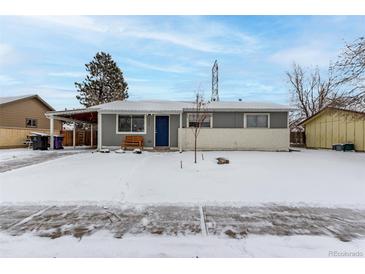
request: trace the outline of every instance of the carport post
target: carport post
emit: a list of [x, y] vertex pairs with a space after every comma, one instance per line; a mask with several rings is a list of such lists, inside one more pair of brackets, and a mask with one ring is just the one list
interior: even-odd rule
[[93, 126], [91, 123], [90, 131], [90, 135], [91, 141], [90, 142], [92, 148], [93, 146]]
[[75, 150], [76, 142], [76, 124], [74, 121], [73, 126], [73, 147]]
[[97, 149], [100, 151], [102, 148], [102, 131], [101, 133], [102, 129], [102, 116], [100, 112], [98, 112], [97, 127], [98, 125], [97, 132], [98, 130], [97, 143]]
[[180, 122], [179, 126], [180, 130], [178, 135], [179, 145], [179, 150], [181, 154], [182, 151], [182, 119], [183, 121], [182, 113], [180, 113]]
[[54, 148], [54, 119], [53, 114], [50, 118], [50, 149], [53, 150]]

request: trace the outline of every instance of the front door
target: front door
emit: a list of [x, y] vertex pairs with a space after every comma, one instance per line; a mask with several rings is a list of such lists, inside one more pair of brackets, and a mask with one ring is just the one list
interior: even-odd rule
[[155, 123], [156, 121], [155, 130], [155, 146], [169, 146], [169, 116], [156, 116], [156, 118]]

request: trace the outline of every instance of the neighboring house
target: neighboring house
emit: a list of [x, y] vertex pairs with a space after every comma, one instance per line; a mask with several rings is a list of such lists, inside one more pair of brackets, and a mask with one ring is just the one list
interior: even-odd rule
[[[49, 129], [50, 125], [49, 121], [45, 116], [46, 111], [55, 111], [52, 107], [37, 95], [23, 95], [25, 96], [4, 97], [0, 97], [0, 148], [24, 147], [27, 136], [34, 132], [49, 133]], [[55, 128], [57, 134], [61, 128], [61, 122], [56, 122]]]
[[360, 112], [330, 107], [327, 107], [300, 123], [305, 128], [306, 142], [306, 146], [309, 148], [322, 148], [331, 149], [333, 144], [347, 143], [351, 143], [355, 145], [355, 150], [360, 151], [365, 151], [365, 112]]
[[[126, 135], [139, 135], [144, 137], [144, 148], [171, 148], [183, 150], [192, 150], [194, 145], [193, 130], [188, 126], [192, 126], [194, 111], [194, 102], [153, 100], [147, 101], [129, 101], [116, 101], [84, 109], [52, 112], [47, 113], [47, 117], [52, 120], [59, 120], [70, 121], [75, 120], [97, 125], [98, 129], [98, 148], [120, 146]], [[268, 103], [228, 102], [209, 102], [205, 110], [207, 114], [198, 138], [198, 149], [203, 150], [261, 150], [284, 151], [289, 150], [288, 106]]]

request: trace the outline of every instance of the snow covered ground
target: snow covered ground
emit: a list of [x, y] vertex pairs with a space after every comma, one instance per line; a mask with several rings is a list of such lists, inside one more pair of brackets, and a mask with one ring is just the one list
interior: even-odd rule
[[[206, 152], [198, 154], [198, 164], [193, 164], [193, 152], [144, 152], [140, 155], [129, 152], [122, 154], [112, 152], [108, 154], [87, 152], [61, 157], [49, 157], [51, 152], [45, 152], [20, 149], [16, 150], [0, 150], [0, 168], [6, 166], [5, 172], [0, 173], [0, 257], [259, 257], [328, 257], [332, 251], [344, 254], [351, 252], [360, 257], [365, 255], [364, 222], [363, 216], [365, 185], [365, 154], [327, 151], [303, 150], [299, 152]], [[197, 205], [204, 205], [208, 237], [202, 236], [202, 216]], [[111, 212], [113, 205], [122, 208], [131, 208], [139, 212]], [[216, 165], [216, 157], [224, 157], [230, 160], [229, 165]], [[232, 239], [244, 231], [244, 236]], [[251, 205], [245, 208], [236, 207], [240, 205]], [[85, 212], [84, 207], [92, 209]]]
[[100, 232], [88, 237], [84, 237], [81, 241], [70, 236], [63, 237], [52, 240], [45, 238], [34, 237], [28, 234], [16, 236], [0, 233], [0, 257], [7, 257], [185, 257], [189, 258], [200, 257], [315, 257], [331, 257], [329, 252], [337, 252], [344, 257], [351, 257], [345, 253], [354, 253], [353, 257], [365, 257], [365, 240], [356, 240], [349, 243], [340, 242], [336, 239], [322, 236], [251, 236], [242, 240], [237, 240], [210, 236], [206, 237], [196, 236], [175, 237], [153, 236], [134, 236], [116, 239], [106, 232]]
[[[257, 204], [266, 203], [295, 204], [302, 203], [311, 205], [365, 207], [365, 175], [364, 171], [365, 161], [365, 153], [348, 153], [328, 151], [303, 150], [299, 152], [208, 152], [198, 154], [198, 164], [193, 164], [193, 152], [185, 152], [181, 154], [177, 152], [144, 152], [140, 155], [129, 152], [122, 154], [114, 153], [82, 153], [6, 172], [0, 174], [0, 202], [5, 203], [28, 202], [32, 203], [97, 202], [118, 202], [130, 204], [164, 204], [168, 203], [199, 204]], [[217, 165], [215, 158], [220, 156], [230, 159], [229, 165]], [[5, 153], [0, 159], [6, 159], [9, 154]]]

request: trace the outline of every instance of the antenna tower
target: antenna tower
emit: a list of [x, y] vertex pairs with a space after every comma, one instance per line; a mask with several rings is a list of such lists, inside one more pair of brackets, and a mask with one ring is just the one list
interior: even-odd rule
[[211, 101], [219, 101], [218, 86], [218, 64], [216, 59], [212, 68], [212, 90]]

